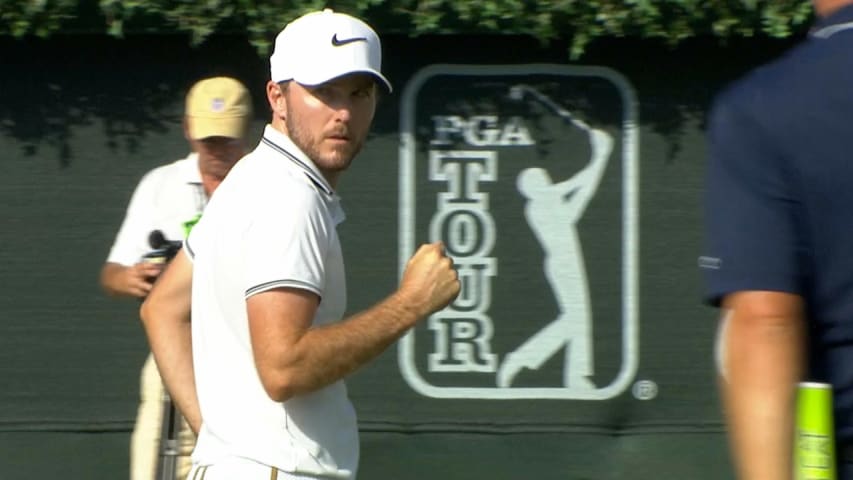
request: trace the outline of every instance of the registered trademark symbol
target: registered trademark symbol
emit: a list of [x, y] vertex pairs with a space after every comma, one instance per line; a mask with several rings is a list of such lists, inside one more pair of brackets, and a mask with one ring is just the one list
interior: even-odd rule
[[632, 390], [634, 397], [640, 400], [650, 400], [656, 397], [658, 393], [658, 386], [655, 382], [648, 380], [642, 380], [634, 383]]

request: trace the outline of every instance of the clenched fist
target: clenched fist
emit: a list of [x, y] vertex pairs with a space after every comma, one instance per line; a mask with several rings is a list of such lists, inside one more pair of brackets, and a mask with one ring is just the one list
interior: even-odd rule
[[444, 245], [440, 242], [422, 245], [409, 260], [402, 278], [398, 291], [412, 309], [421, 317], [427, 316], [447, 306], [457, 297], [461, 288], [457, 273], [453, 266], [453, 261], [444, 253]]

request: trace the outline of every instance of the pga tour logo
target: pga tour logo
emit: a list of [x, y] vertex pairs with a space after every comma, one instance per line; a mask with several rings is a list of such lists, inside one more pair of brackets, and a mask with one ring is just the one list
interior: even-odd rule
[[608, 399], [628, 389], [638, 365], [638, 183], [636, 105], [633, 90], [624, 78], [610, 69], [553, 65], [472, 66], [435, 64], [422, 70], [406, 85], [401, 106], [399, 261], [401, 273], [418, 244], [441, 240], [456, 264], [463, 289], [452, 305], [428, 318], [399, 341], [400, 372], [414, 390], [428, 397], [498, 399]]

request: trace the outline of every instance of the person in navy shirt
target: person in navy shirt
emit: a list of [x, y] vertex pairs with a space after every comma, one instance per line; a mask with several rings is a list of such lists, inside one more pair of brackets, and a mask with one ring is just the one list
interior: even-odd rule
[[818, 18], [806, 40], [779, 59], [755, 70], [718, 95], [710, 115], [708, 135], [709, 153], [705, 204], [706, 244], [698, 263], [706, 278], [706, 301], [722, 308], [718, 342], [722, 396], [738, 479], [791, 479], [796, 383], [805, 380], [830, 383], [833, 388], [840, 479], [853, 479], [853, 0], [812, 0]]

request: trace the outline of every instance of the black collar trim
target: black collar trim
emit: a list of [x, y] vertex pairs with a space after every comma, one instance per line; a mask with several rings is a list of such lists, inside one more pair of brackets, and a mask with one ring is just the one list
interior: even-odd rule
[[310, 180], [321, 190], [328, 195], [332, 196], [334, 193], [327, 185], [323, 178], [318, 178], [317, 173], [303, 161], [295, 155], [266, 137], [264, 136], [261, 141], [268, 146], [289, 159], [303, 169]]

